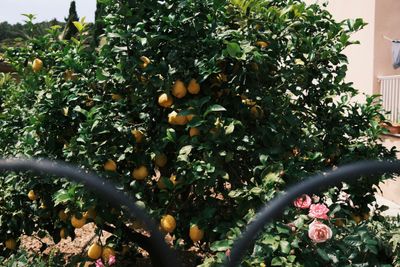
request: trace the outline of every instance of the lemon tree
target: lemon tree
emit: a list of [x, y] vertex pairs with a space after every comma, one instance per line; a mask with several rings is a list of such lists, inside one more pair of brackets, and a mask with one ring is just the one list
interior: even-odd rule
[[[384, 120], [379, 103], [375, 105], [372, 96], [363, 104], [349, 102], [357, 91], [344, 81], [347, 60], [341, 51], [350, 44], [349, 35], [365, 25], [361, 20], [337, 22], [317, 5], [307, 6], [300, 0], [230, 1], [209, 0], [201, 1], [102, 1], [107, 16], [103, 17], [104, 31], [98, 47], [93, 47], [84, 21], [74, 23], [80, 33], [70, 41], [58, 41], [59, 29], [53, 27], [46, 36], [32, 40], [28, 47], [9, 50], [6, 55], [18, 71], [21, 80], [6, 79], [1, 88], [0, 152], [5, 156], [43, 157], [67, 161], [97, 172], [115, 184], [119, 190], [135, 197], [138, 205], [143, 206], [160, 225], [161, 230], [174, 237], [174, 245], [182, 251], [194, 245], [206, 252], [205, 265], [221, 262], [234, 240], [260, 207], [290, 185], [313, 173], [355, 160], [393, 157], [395, 151], [389, 151], [379, 144], [379, 137], [384, 131], [380, 125]], [[141, 235], [141, 222], [130, 219], [124, 209], [116, 209], [81, 186], [57, 177], [9, 174], [2, 179], [1, 196], [10, 206], [0, 207], [0, 215], [9, 219], [7, 225], [1, 225], [0, 242], [39, 230], [50, 234], [56, 242], [67, 236], [74, 237], [74, 229], [94, 221], [99, 235], [103, 229], [112, 233], [105, 247], [118, 256], [134, 242], [151, 251]], [[307, 221], [295, 208], [288, 209], [283, 219], [268, 228], [254, 248], [254, 253], [244, 261], [249, 265], [256, 264], [298, 266], [312, 260], [316, 266], [336, 261], [345, 264], [351, 254], [354, 262], [361, 263], [367, 258], [381, 260], [376, 252], [385, 250], [372, 236], [367, 234], [370, 246], [346, 248], [354, 240], [343, 238], [347, 232], [355, 236], [364, 230], [350, 218], [369, 212], [368, 204], [374, 201], [374, 186], [380, 182], [380, 177], [365, 179], [355, 186], [351, 184], [329, 190], [321, 199], [330, 201], [331, 217], [341, 217], [345, 227], [338, 227], [335, 242], [319, 247], [312, 245], [305, 231]], [[337, 203], [341, 192], [349, 193], [354, 206]], [[96, 260], [106, 249], [97, 244], [88, 257]], [[298, 232], [294, 235], [285, 224], [297, 221]], [[339, 255], [336, 259], [331, 258], [332, 251]], [[377, 214], [368, 220], [382, 218]]]

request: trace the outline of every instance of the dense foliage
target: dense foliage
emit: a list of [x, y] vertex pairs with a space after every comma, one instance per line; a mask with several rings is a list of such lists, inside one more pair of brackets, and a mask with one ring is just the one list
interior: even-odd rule
[[[43, 157], [68, 161], [95, 171], [117, 184], [119, 189], [136, 197], [141, 205], [157, 220], [169, 213], [176, 221], [176, 227], [162, 227], [170, 230], [176, 248], [183, 250], [193, 245], [190, 229], [195, 223], [205, 234], [197, 244], [208, 258], [203, 265], [220, 262], [233, 241], [259, 208], [288, 186], [313, 173], [342, 164], [363, 159], [381, 159], [395, 156], [379, 144], [379, 136], [383, 133], [381, 108], [371, 96], [364, 105], [348, 101], [357, 92], [345, 79], [347, 59], [341, 52], [350, 44], [349, 35], [364, 26], [362, 20], [335, 22], [330, 14], [316, 5], [307, 6], [300, 0], [264, 0], [252, 5], [213, 0], [195, 1], [103, 1], [107, 15], [104, 19], [104, 37], [98, 48], [90, 47], [84, 22], [75, 22], [79, 35], [70, 41], [59, 41], [57, 26], [50, 29], [48, 34], [32, 40], [27, 47], [8, 50], [6, 55], [21, 75], [18, 82], [6, 76], [0, 86], [1, 93], [0, 154], [10, 157]], [[329, 207], [328, 220], [323, 221], [333, 230], [332, 238], [323, 243], [314, 243], [306, 234], [312, 220], [302, 211], [293, 207], [287, 210], [283, 219], [268, 227], [244, 263], [248, 265], [305, 266], [392, 263], [394, 251], [387, 251], [374, 234], [366, 230], [366, 220], [381, 220], [379, 212], [368, 219], [369, 205], [374, 202], [374, 186], [382, 179], [366, 177], [358, 182], [331, 189], [314, 202]], [[115, 210], [82, 187], [57, 177], [10, 174], [0, 179], [0, 242], [42, 229], [50, 234], [56, 242], [60, 239], [60, 228], [73, 238], [74, 226], [58, 213], [66, 211], [67, 216], [96, 222], [96, 228], [114, 232], [107, 245], [119, 249], [132, 241], [128, 226], [137, 230], [140, 223], [127, 219], [124, 210]], [[36, 57], [41, 59], [44, 68], [26, 67], [25, 61], [32, 62]], [[84, 216], [87, 210], [96, 212], [97, 216]], [[26, 195], [31, 189], [36, 196], [30, 199]]]

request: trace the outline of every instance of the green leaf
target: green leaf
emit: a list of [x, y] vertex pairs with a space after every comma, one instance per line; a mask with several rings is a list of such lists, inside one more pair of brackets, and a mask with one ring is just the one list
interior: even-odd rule
[[329, 256], [328, 255], [325, 251], [326, 250], [324, 250], [320, 248], [319, 249], [318, 247], [317, 252], [321, 257], [322, 259], [329, 262], [330, 260]]
[[231, 240], [220, 240], [222, 241], [217, 241], [211, 244], [210, 249], [213, 251], [225, 251], [231, 247], [233, 243], [233, 241]]
[[281, 240], [280, 243], [281, 252], [285, 254], [289, 254], [289, 253], [291, 249], [291, 247], [289, 242], [285, 240]]
[[284, 262], [283, 258], [281, 257], [274, 257], [271, 262], [271, 266], [282, 266]]
[[182, 147], [179, 152], [179, 154], [177, 158], [178, 161], [183, 161], [187, 162], [189, 160], [189, 156], [193, 148], [193, 146], [192, 145], [188, 145], [183, 147]]
[[235, 128], [235, 126], [233, 122], [229, 124], [230, 125], [224, 127], [225, 131], [225, 135], [229, 135], [233, 133]]
[[229, 55], [230, 56], [235, 58], [240, 57], [242, 52], [241, 48], [239, 44], [234, 42], [229, 42], [227, 45], [227, 46], [226, 50]]
[[273, 172], [269, 172], [264, 178], [264, 180], [267, 185], [272, 184], [284, 184], [284, 183], [283, 179], [279, 176], [279, 173]]
[[74, 21], [73, 23], [76, 28], [77, 28], [78, 32], [82, 32], [84, 28], [84, 26], [81, 22], [77, 21]]
[[210, 113], [215, 112], [222, 112], [227, 110], [222, 106], [217, 104], [213, 104], [215, 105], [210, 106], [206, 111], [204, 114], [204, 116], [206, 116]]

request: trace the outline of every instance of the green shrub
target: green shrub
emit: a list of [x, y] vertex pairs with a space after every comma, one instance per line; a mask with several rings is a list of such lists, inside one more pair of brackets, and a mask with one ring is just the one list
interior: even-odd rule
[[[362, 28], [364, 24], [361, 20], [337, 22], [317, 5], [308, 6], [297, 0], [261, 1], [253, 7], [244, 8], [224, 1], [103, 1], [108, 15], [104, 18], [105, 32], [99, 48], [90, 48], [83, 22], [76, 23], [80, 36], [69, 41], [58, 41], [59, 30], [53, 27], [47, 35], [33, 40], [26, 48], [10, 49], [6, 55], [18, 70], [21, 81], [8, 80], [1, 87], [0, 151], [4, 156], [41, 157], [69, 161], [97, 172], [116, 184], [119, 189], [135, 196], [156, 220], [169, 213], [176, 219], [174, 246], [183, 250], [193, 245], [188, 234], [191, 224], [197, 224], [205, 233], [200, 247], [209, 256], [204, 265], [220, 261], [234, 240], [260, 207], [290, 185], [316, 172], [342, 164], [364, 159], [394, 158], [394, 151], [388, 151], [379, 142], [379, 137], [384, 131], [380, 125], [384, 120], [381, 107], [374, 97], [367, 98], [365, 104], [353, 103], [349, 100], [357, 91], [344, 81], [348, 61], [341, 51], [351, 43], [349, 39], [351, 33]], [[330, 227], [335, 230], [331, 241], [318, 245], [310, 241], [305, 231], [311, 221], [302, 213], [292, 207], [287, 210], [282, 220], [268, 227], [244, 263], [293, 266], [307, 265], [311, 258], [316, 265], [329, 264], [341, 266], [349, 264], [349, 251], [357, 264], [380, 261], [371, 245], [364, 251], [348, 250], [352, 236], [363, 236], [363, 224], [358, 225], [350, 218], [369, 213], [368, 205], [374, 201], [374, 187], [382, 178], [368, 178], [327, 191], [319, 202], [329, 204]], [[128, 226], [139, 224], [130, 220], [124, 210], [116, 210], [81, 186], [56, 178], [11, 174], [1, 181], [12, 193], [0, 195], [0, 200], [17, 204], [1, 212], [14, 220], [15, 224], [1, 224], [0, 238], [15, 237], [30, 231], [29, 226], [20, 226], [22, 221], [49, 232], [56, 241], [60, 239], [59, 230], [64, 227], [71, 236], [74, 230], [71, 224], [60, 219], [58, 213], [62, 210], [79, 217], [91, 207], [98, 215], [93, 220], [98, 228], [114, 232], [108, 243], [118, 249], [132, 241]], [[182, 98], [173, 97], [173, 104], [169, 109], [158, 105], [158, 97], [163, 93], [179, 95], [171, 89], [178, 80], [187, 86], [193, 78], [201, 87], [199, 94], [188, 93]], [[42, 70], [34, 73], [27, 63], [38, 57], [45, 63]], [[354, 205], [338, 203], [339, 192], [348, 193]], [[168, 160], [164, 167], [155, 166], [155, 156], [164, 154]], [[104, 171], [105, 163], [111, 159], [115, 164], [117, 171]], [[335, 217], [344, 219], [345, 228], [334, 227]], [[33, 189], [40, 199], [31, 202], [26, 196]], [[168, 117], [173, 110], [180, 114], [181, 123]], [[294, 234], [286, 225], [294, 221], [299, 224]], [[198, 135], [190, 136], [190, 128], [196, 128]], [[366, 240], [377, 239], [367, 233]], [[107, 169], [112, 170], [114, 166], [111, 162]]]

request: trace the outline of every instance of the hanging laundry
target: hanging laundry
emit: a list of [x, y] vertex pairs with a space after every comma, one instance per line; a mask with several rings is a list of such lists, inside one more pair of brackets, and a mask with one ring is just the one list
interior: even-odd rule
[[392, 43], [392, 60], [394, 69], [396, 69], [400, 67], [400, 40], [393, 40]]

